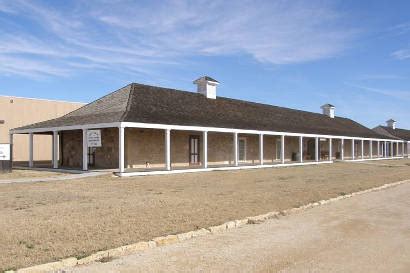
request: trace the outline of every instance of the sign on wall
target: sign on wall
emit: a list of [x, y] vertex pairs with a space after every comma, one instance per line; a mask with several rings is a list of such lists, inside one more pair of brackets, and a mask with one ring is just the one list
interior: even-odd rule
[[0, 159], [1, 161], [5, 160], [6, 161], [10, 160], [10, 144], [0, 144]]
[[102, 146], [101, 135], [101, 130], [88, 130], [87, 133], [88, 147], [100, 147]]

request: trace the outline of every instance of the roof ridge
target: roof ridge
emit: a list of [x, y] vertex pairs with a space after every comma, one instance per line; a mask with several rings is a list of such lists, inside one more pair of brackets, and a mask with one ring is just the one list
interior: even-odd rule
[[123, 114], [121, 115], [120, 122], [123, 122], [130, 109], [131, 105], [131, 99], [130, 99], [134, 92], [135, 87], [135, 83], [133, 83], [129, 84], [130, 87], [127, 101], [127, 105], [125, 110]]
[[92, 104], [102, 100], [111, 95], [115, 93], [119, 92], [125, 88], [132, 85], [133, 84], [128, 84], [124, 86], [103, 96], [88, 103], [77, 109], [62, 116], [60, 117], [66, 117], [67, 115], [71, 115], [76, 113], [77, 112], [81, 112], [79, 111], [86, 107]]

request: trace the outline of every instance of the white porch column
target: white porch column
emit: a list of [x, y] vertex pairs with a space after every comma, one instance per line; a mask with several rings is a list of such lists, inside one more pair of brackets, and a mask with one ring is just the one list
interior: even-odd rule
[[406, 143], [402, 142], [402, 157], [404, 157], [405, 156], [404, 151], [405, 144], [404, 146], [404, 144]]
[[29, 167], [32, 168], [33, 166], [33, 133], [29, 133]]
[[409, 156], [409, 146], [410, 146], [408, 142], [406, 142], [405, 145], [406, 149], [405, 147], [406, 151], [406, 154], [408, 158]]
[[315, 139], [315, 161], [318, 162], [319, 162], [319, 139], [317, 136]]
[[380, 155], [380, 141], [377, 141], [377, 156], [379, 159]]
[[264, 156], [263, 149], [264, 151], [264, 144], [263, 140], [264, 136], [263, 134], [259, 134], [259, 164], [262, 165], [264, 164], [263, 160]]
[[394, 157], [394, 142], [391, 141], [391, 157]]
[[407, 142], [407, 157], [410, 158], [410, 142]]
[[332, 148], [332, 140], [333, 139], [329, 138], [329, 161], [332, 161], [332, 157], [333, 153]]
[[399, 142], [396, 142], [396, 155], [398, 158], [399, 154]]
[[386, 142], [386, 156], [387, 158], [390, 157], [390, 150], [391, 146], [390, 142]]
[[362, 138], [361, 143], [361, 159], [365, 158], [364, 157], [364, 141]]
[[121, 126], [119, 128], [119, 172], [122, 173], [125, 171], [125, 128]]
[[13, 137], [14, 135], [10, 133], [9, 136], [10, 152], [10, 160], [12, 166], [13, 164], [13, 144], [14, 140]]
[[164, 148], [165, 146], [165, 166], [166, 170], [170, 171], [171, 169], [171, 155], [170, 140], [171, 130], [169, 129], [165, 129], [165, 140], [164, 138], [165, 143]]
[[300, 136], [299, 139], [299, 151], [300, 155], [299, 162], [302, 163], [303, 163], [303, 136]]
[[388, 153], [389, 147], [387, 146], [389, 146], [386, 140], [385, 145], [385, 156], [386, 158], [389, 157]]
[[281, 163], [284, 164], [285, 162], [285, 136], [283, 135], [281, 135]]
[[[88, 169], [88, 146], [87, 133], [87, 129], [84, 129], [82, 130], [83, 134], [83, 164], [82, 169], [85, 171], [89, 170]], [[121, 150], [121, 145], [119, 148], [120, 152]]]
[[384, 150], [384, 158], [387, 158], [387, 143], [388, 142], [384, 141], [384, 148], [383, 146]]
[[373, 157], [373, 141], [371, 140], [369, 140], [369, 144], [370, 146], [369, 147], [370, 159], [374, 158]]
[[203, 136], [203, 140], [202, 151], [203, 157], [202, 168], [207, 168], [208, 166], [208, 133], [207, 131], [203, 131], [202, 136]]
[[58, 168], [58, 158], [59, 150], [58, 135], [58, 131], [53, 131], [52, 151], [52, 156], [53, 168], [56, 169]]
[[406, 147], [406, 154], [409, 159], [410, 156], [409, 150], [410, 148], [410, 142], [407, 142], [406, 145], [407, 149]]
[[234, 156], [234, 165], [237, 166], [239, 165], [239, 161], [238, 144], [238, 133], [235, 132], [233, 135], [233, 140], [234, 144], [233, 142], [234, 150], [233, 148]]
[[344, 160], [344, 139], [341, 139], [341, 160]]
[[355, 141], [356, 140], [352, 139], [352, 148], [351, 146], [352, 160], [356, 159], [355, 158]]

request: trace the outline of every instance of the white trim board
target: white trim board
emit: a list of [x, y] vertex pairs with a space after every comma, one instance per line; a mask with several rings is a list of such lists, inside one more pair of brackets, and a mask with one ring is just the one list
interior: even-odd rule
[[241, 129], [212, 127], [190, 126], [179, 125], [157, 124], [146, 123], [124, 122], [115, 122], [111, 123], [105, 123], [93, 124], [79, 125], [55, 127], [46, 128], [24, 129], [19, 130], [13, 129], [9, 130], [11, 134], [21, 134], [46, 132], [70, 130], [86, 129], [107, 128], [113, 127], [157, 129], [164, 129], [188, 131], [200, 131], [215, 132], [228, 133], [272, 135], [277, 136], [300, 136], [313, 138], [317, 137], [324, 138], [338, 139], [361, 140], [384, 141], [389, 142], [402, 143], [407, 141], [402, 140], [369, 138], [346, 136], [327, 135], [304, 133], [296, 133], [276, 131], [264, 131]]
[[122, 122], [121, 126], [133, 128], [166, 129], [176, 130], [197, 131], [204, 131], [213, 132], [230, 133], [251, 134], [274, 135], [279, 136], [283, 135], [288, 136], [301, 136], [315, 138], [315, 137], [326, 138], [344, 139], [365, 140], [383, 141], [394, 142], [403, 142], [403, 140], [399, 140], [378, 138], [368, 138], [347, 136], [325, 135], [319, 134], [301, 133], [297, 133], [277, 131], [265, 131], [242, 129], [227, 128], [209, 127], [194, 126], [174, 125], [158, 124], [142, 123], [126, 122]]
[[11, 129], [10, 132], [12, 134], [26, 134], [31, 133], [52, 132], [57, 131], [78, 130], [89, 129], [110, 128], [116, 128], [120, 127], [121, 123], [119, 122], [116, 122], [112, 123], [101, 123], [97, 124], [77, 125], [68, 126], [56, 127], [45, 128], [25, 129]]

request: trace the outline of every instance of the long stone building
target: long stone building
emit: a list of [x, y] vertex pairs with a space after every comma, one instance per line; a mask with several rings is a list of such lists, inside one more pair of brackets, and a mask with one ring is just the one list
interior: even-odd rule
[[390, 119], [386, 121], [386, 126], [379, 126], [373, 129], [375, 131], [380, 134], [385, 136], [386, 137], [391, 137], [400, 139], [404, 141], [404, 143], [405, 143], [409, 144], [405, 146], [405, 153], [408, 154], [408, 151], [410, 147], [409, 142], [410, 144], [410, 130], [398, 128], [396, 126], [396, 121], [392, 119]]
[[[11, 96], [0, 96], [0, 143], [5, 144], [9, 144], [9, 131], [10, 129], [26, 125], [59, 117], [75, 110], [84, 105], [84, 103], [80, 103], [61, 101], [40, 99], [26, 98]], [[34, 160], [38, 162], [50, 162], [52, 158], [52, 140], [49, 135], [35, 135], [35, 145], [33, 146], [34, 154]], [[16, 163], [21, 163], [28, 162], [29, 156], [29, 140], [28, 135], [16, 135], [14, 138], [13, 158]]]
[[53, 168], [94, 169], [111, 169], [121, 176], [203, 171], [219, 169], [234, 169], [329, 163], [335, 160], [371, 160], [387, 158], [401, 158], [408, 155], [408, 142], [393, 135], [383, 135], [347, 118], [335, 116], [335, 107], [329, 104], [323, 105], [321, 114], [216, 96], [218, 81], [206, 76], [193, 82], [198, 85], [196, 93], [134, 83], [126, 86], [62, 117], [17, 128], [10, 131], [11, 135], [24, 134], [29, 135], [29, 167], [35, 167], [33, 147], [33, 136], [39, 134], [53, 136]]

